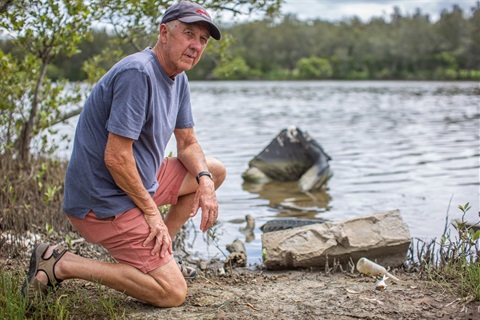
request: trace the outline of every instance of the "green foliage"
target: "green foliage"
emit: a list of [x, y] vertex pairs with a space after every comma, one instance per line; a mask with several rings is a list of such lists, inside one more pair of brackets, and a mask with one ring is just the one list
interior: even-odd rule
[[53, 226], [48, 223], [46, 223], [45, 227], [47, 238], [47, 239], [51, 237], [54, 231], [54, 230]]
[[465, 206], [460, 205], [459, 208], [463, 214], [461, 220], [455, 220], [451, 224], [457, 233], [455, 237], [451, 235], [449, 230], [447, 229], [441, 239], [439, 254], [439, 262], [428, 265], [427, 269], [432, 279], [436, 280], [452, 290], [457, 292], [468, 301], [476, 300], [480, 301], [480, 248], [479, 246], [480, 232], [475, 226], [479, 226], [480, 222], [475, 225], [469, 225], [465, 220], [465, 215], [471, 208], [468, 202]]
[[366, 70], [362, 71], [358, 71], [354, 70], [352, 71], [350, 71], [346, 77], [346, 79], [353, 80], [367, 80], [370, 78], [368, 73]]
[[458, 233], [460, 242], [464, 244], [461, 248], [461, 254], [467, 255], [476, 244], [480, 237], [480, 230], [474, 230], [473, 226], [469, 226], [465, 220], [465, 215], [471, 208], [470, 204], [467, 203], [463, 206], [459, 205], [459, 209], [463, 212], [462, 219], [459, 221], [453, 221], [452, 224], [455, 229]]
[[327, 59], [316, 57], [312, 57], [308, 58], [301, 58], [298, 63], [298, 78], [303, 79], [326, 79], [330, 78], [333, 74], [333, 69], [330, 63]]
[[83, 63], [82, 69], [87, 75], [86, 81], [92, 84], [96, 83], [105, 73], [109, 67], [111, 67], [114, 63], [114, 61], [118, 61], [124, 53], [121, 49], [114, 50], [110, 50], [110, 48], [106, 48], [98, 54], [93, 56], [88, 60]]
[[2, 271], [0, 274], [0, 319], [25, 319], [28, 308], [27, 309], [28, 304], [26, 300], [21, 296], [19, 282], [20, 284], [19, 274], [6, 273]]
[[[60, 83], [53, 84], [46, 74], [47, 69], [54, 59], [61, 55], [70, 56], [78, 52], [77, 45], [88, 36], [91, 20], [91, 8], [82, 1], [51, 0], [31, 1], [26, 0], [12, 3], [5, 14], [0, 17], [0, 30], [6, 31], [13, 39], [13, 44], [26, 54], [22, 62], [2, 54], [4, 61], [2, 70], [8, 82], [1, 81], [0, 91], [12, 102], [1, 109], [5, 115], [0, 118], [1, 125], [7, 128], [7, 143], [1, 146], [3, 152], [15, 150], [19, 158], [27, 163], [30, 157], [30, 149], [32, 138], [62, 118], [62, 106], [80, 101], [76, 91], [69, 95], [64, 94], [64, 84]], [[40, 150], [46, 150], [46, 144], [42, 143]], [[39, 140], [45, 142], [46, 136]]]
[[[417, 238], [415, 249], [414, 242], [411, 243], [409, 255], [405, 265], [408, 267], [409, 265], [420, 271], [425, 271], [431, 280], [435, 283], [447, 289], [454, 295], [460, 295], [464, 304], [468, 303], [475, 300], [480, 301], [480, 249], [479, 245], [480, 233], [480, 221], [475, 224], [468, 223], [465, 219], [465, 215], [471, 208], [469, 203], [459, 207], [463, 214], [461, 219], [450, 222], [447, 214], [445, 229], [443, 234], [439, 242], [435, 239], [428, 243]], [[457, 234], [451, 234], [451, 226]]]
[[65, 242], [70, 250], [72, 249], [73, 245], [73, 238], [70, 236], [71, 235], [67, 233], [65, 236]]
[[0, 52], [0, 84], [0, 153], [13, 153], [15, 150], [15, 140], [18, 136], [22, 126], [22, 120], [25, 119], [26, 108], [22, 102], [28, 99], [28, 95], [34, 86], [34, 82], [29, 76], [29, 68], [34, 70], [37, 66], [34, 59], [30, 55], [26, 55], [23, 61], [19, 61], [10, 54], [6, 55], [1, 51]]
[[87, 31], [89, 10], [83, 5], [83, 1], [69, 1], [66, 3], [62, 1], [52, 0], [30, 1], [26, 0], [22, 1], [14, 2], [5, 15], [2, 15], [0, 26], [11, 34], [15, 42], [21, 46], [27, 51], [35, 55], [47, 64], [60, 53], [64, 53], [69, 56], [76, 53], [76, 45], [85, 37], [81, 34]]
[[229, 62], [230, 63], [223, 64], [214, 69], [213, 74], [217, 78], [228, 80], [239, 80], [248, 79], [252, 74], [249, 67], [246, 63], [244, 59], [240, 57], [236, 57], [236, 58]]
[[480, 301], [480, 262], [469, 263], [466, 259], [462, 258], [455, 263], [450, 263], [446, 265], [441, 269], [430, 269], [429, 272], [432, 280], [435, 281], [450, 291], [455, 295], [460, 295], [466, 303], [476, 300], [476, 301]]
[[[434, 23], [419, 10], [412, 15], [402, 15], [399, 10], [393, 12], [391, 21], [381, 18], [374, 18], [365, 23], [354, 17], [335, 22], [328, 22], [320, 20], [301, 21], [292, 16], [287, 16], [280, 20], [266, 20], [234, 25], [227, 29], [236, 39], [236, 43], [231, 49], [234, 56], [243, 57], [251, 70], [261, 70], [263, 76], [271, 75], [271, 70], [284, 69], [283, 73], [275, 72], [279, 74], [289, 74], [309, 57], [322, 57], [330, 63], [333, 73], [331, 77], [335, 79], [434, 79], [445, 80], [456, 79], [463, 80], [476, 79], [470, 75], [480, 70], [480, 4], [477, 4], [468, 15], [456, 7], [444, 11], [439, 21]], [[314, 79], [315, 68], [305, 67], [304, 72]]]

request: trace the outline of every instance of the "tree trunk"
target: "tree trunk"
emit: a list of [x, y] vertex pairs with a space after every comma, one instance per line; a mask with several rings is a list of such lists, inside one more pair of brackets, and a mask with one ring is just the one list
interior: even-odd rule
[[20, 160], [24, 163], [28, 163], [30, 156], [30, 144], [31, 144], [33, 128], [35, 124], [37, 116], [38, 110], [39, 98], [39, 94], [41, 86], [45, 77], [48, 63], [44, 61], [41, 67], [40, 77], [38, 78], [34, 94], [32, 104], [28, 121], [25, 124], [24, 122], [18, 142], [18, 148], [19, 156]]

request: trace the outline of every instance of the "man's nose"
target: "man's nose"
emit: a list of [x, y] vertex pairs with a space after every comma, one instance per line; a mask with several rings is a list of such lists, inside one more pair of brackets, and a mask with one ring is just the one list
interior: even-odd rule
[[197, 51], [201, 51], [204, 46], [202, 44], [200, 39], [195, 39], [191, 41], [190, 46], [191, 48], [196, 50]]

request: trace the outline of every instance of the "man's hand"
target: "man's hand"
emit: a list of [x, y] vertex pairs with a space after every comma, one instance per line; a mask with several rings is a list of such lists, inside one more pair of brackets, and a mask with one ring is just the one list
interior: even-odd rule
[[160, 213], [158, 211], [155, 215], [148, 214], [144, 214], [145, 219], [150, 228], [150, 232], [143, 245], [145, 246], [152, 241], [155, 241], [154, 247], [151, 253], [152, 256], [160, 252], [160, 257], [164, 257], [166, 252], [172, 253], [172, 241], [169, 234], [168, 229], [163, 220]]
[[216, 197], [214, 182], [207, 177], [200, 178], [200, 183], [195, 195], [191, 214], [189, 215], [192, 217], [196, 215], [200, 207], [202, 211], [202, 216], [200, 228], [202, 232], [206, 232], [209, 228], [213, 226], [218, 217], [218, 203]]

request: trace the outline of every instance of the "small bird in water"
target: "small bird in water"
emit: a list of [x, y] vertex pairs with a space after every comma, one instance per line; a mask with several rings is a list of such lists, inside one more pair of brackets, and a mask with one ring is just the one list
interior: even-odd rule
[[382, 291], [386, 289], [387, 285], [386, 286], [385, 280], [386, 280], [389, 278], [384, 275], [383, 275], [382, 279], [377, 282], [375, 286], [375, 289], [378, 290]]

